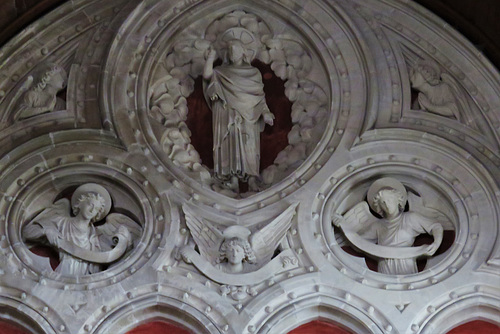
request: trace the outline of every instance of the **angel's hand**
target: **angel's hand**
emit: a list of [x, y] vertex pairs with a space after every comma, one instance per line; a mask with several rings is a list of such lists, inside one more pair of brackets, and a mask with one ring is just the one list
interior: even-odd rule
[[270, 125], [271, 127], [274, 123], [274, 115], [271, 113], [265, 113], [264, 112], [263, 117], [265, 123]]
[[46, 228], [44, 232], [47, 239], [50, 244], [55, 246], [59, 246], [60, 234], [58, 230], [54, 228]]
[[206, 52], [207, 61], [209, 61], [209, 60], [213, 62], [216, 58], [217, 57], [217, 53], [215, 49], [211, 47], [209, 47]]
[[432, 108], [432, 105], [429, 99], [425, 94], [421, 93], [418, 96], [418, 101], [422, 109], [427, 110], [428, 112], [429, 108]]
[[427, 246], [427, 248], [426, 253], [425, 251], [424, 255], [431, 256], [436, 252], [439, 247], [439, 244], [437, 243], [433, 243]]
[[338, 213], [334, 213], [332, 218], [332, 222], [335, 226], [340, 227], [344, 221], [344, 217], [340, 214]]

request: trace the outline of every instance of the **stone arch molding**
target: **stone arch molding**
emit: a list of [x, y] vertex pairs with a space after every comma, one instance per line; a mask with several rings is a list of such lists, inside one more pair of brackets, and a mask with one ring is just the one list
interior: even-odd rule
[[[295, 1], [291, 0], [223, 1], [115, 1], [81, 0], [65, 3], [0, 49], [0, 179], [0, 304], [18, 310], [9, 316], [29, 328], [35, 320], [49, 333], [95, 333], [126, 330], [150, 319], [168, 319], [181, 323], [187, 319], [199, 318], [192, 329], [214, 333], [248, 333], [286, 331], [312, 319], [329, 319], [361, 333], [423, 333], [450, 328], [444, 319], [460, 305], [460, 316], [478, 302], [473, 318], [491, 320], [498, 318], [498, 311], [489, 306], [498, 302], [497, 282], [500, 268], [499, 203], [500, 162], [498, 133], [500, 126], [500, 75], [468, 42], [440, 21], [412, 3], [390, 0]], [[262, 183], [253, 191], [239, 197], [217, 184], [191, 145], [186, 124], [186, 99], [193, 91], [192, 82], [201, 74], [209, 45], [218, 48], [218, 36], [229, 27], [244, 27], [255, 35], [255, 56], [285, 82], [285, 94], [292, 103], [292, 125], [287, 147], [268, 170], [261, 171]], [[451, 247], [441, 255], [429, 258], [425, 270], [411, 275], [388, 275], [369, 270], [365, 263], [343, 251], [340, 229], [332, 224], [335, 213], [342, 214], [364, 199], [372, 182], [389, 175], [421, 198], [421, 207], [410, 204], [410, 210], [439, 210], [448, 218], [442, 228], [455, 231]], [[132, 252], [100, 273], [75, 277], [42, 270], [31, 258], [22, 230], [36, 215], [84, 183], [97, 183], [109, 189], [116, 211], [136, 221], [144, 229]], [[267, 265], [262, 263], [242, 274], [262, 277], [247, 284], [234, 282], [235, 275], [217, 269], [219, 254], [204, 254], [186, 212], [185, 205], [201, 208], [196, 214], [205, 223], [201, 230], [216, 226], [212, 233], [248, 235], [264, 230], [291, 206], [295, 214], [283, 226], [283, 237], [266, 257], [280, 269], [260, 276], [253, 274]], [[66, 86], [39, 93], [60, 66], [67, 74]], [[35, 108], [36, 96], [50, 101], [31, 117], [16, 117], [19, 106]], [[184, 247], [194, 252], [198, 260], [190, 262]], [[58, 111], [51, 103], [63, 99], [66, 105]], [[40, 78], [40, 90], [31, 91], [31, 84]], [[434, 100], [441, 92], [444, 100]]]

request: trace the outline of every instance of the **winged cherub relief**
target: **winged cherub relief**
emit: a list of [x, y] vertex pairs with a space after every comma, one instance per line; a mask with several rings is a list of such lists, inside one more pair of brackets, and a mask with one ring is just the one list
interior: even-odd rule
[[[367, 196], [368, 203], [364, 201], [354, 206], [343, 215], [335, 214], [333, 220], [334, 225], [341, 227], [347, 239], [358, 249], [378, 260], [378, 271], [385, 274], [400, 275], [418, 273], [416, 259], [420, 257], [432, 256], [440, 246], [443, 236], [443, 226], [437, 221], [414, 211], [404, 212], [408, 197], [408, 193], [402, 183], [395, 179], [387, 177], [376, 181], [370, 186]], [[424, 245], [417, 247], [412, 247], [416, 237], [425, 233], [432, 235], [435, 241], [430, 245]], [[383, 218], [376, 218], [370, 211], [369, 207], [375, 212]]]
[[243, 283], [248, 284], [257, 283], [280, 271], [297, 265], [297, 261], [290, 261], [289, 257], [296, 258], [290, 249], [283, 249], [275, 259], [273, 256], [290, 228], [297, 204], [291, 206], [262, 229], [252, 232], [249, 228], [238, 225], [233, 225], [226, 227], [221, 231], [219, 226], [202, 218], [188, 205], [183, 206], [187, 225], [196, 245], [198, 246], [199, 254], [194, 250], [194, 244], [185, 246], [180, 252], [186, 262], [193, 264], [208, 277], [220, 283], [237, 285]]
[[412, 108], [424, 110], [438, 115], [450, 118], [454, 118], [460, 122], [473, 128], [477, 129], [477, 124], [470, 115], [469, 106], [466, 98], [455, 81], [452, 76], [445, 72], [442, 72], [438, 64], [432, 61], [424, 60], [419, 60], [410, 70], [410, 79], [411, 87], [418, 92], [418, 96]]
[[[79, 276], [91, 274], [101, 271], [101, 265], [111, 263], [123, 257], [127, 251], [134, 247], [142, 233], [142, 227], [125, 215], [117, 213], [109, 214], [112, 202], [109, 192], [102, 186], [92, 183], [88, 183], [78, 187], [73, 194], [70, 201], [65, 198], [58, 200], [51, 206], [45, 209], [22, 228], [22, 236], [27, 242], [44, 243], [58, 249], [60, 262], [55, 272], [68, 276]], [[98, 227], [92, 223], [100, 221], [106, 217], [106, 222]]]
[[14, 115], [14, 120], [20, 120], [29, 118], [37, 115], [60, 110], [66, 109], [66, 102], [57, 96], [57, 93], [66, 88], [67, 80], [67, 75], [65, 69], [59, 65], [48, 63], [44, 69], [28, 77], [23, 89], [29, 89], [23, 93], [18, 103]]

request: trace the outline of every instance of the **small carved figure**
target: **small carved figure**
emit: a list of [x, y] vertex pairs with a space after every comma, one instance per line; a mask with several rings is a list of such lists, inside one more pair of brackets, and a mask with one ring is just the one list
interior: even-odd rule
[[463, 123], [475, 128], [475, 123], [467, 114], [467, 101], [461, 95], [458, 87], [456, 83], [450, 75], [441, 71], [439, 67], [436, 63], [428, 61], [420, 61], [410, 71], [410, 80], [412, 88], [418, 91], [418, 97], [413, 107], [415, 109], [422, 109], [432, 113], [447, 117], [454, 118]]
[[[275, 252], [291, 225], [292, 218], [295, 213], [295, 209], [296, 205], [291, 206], [275, 219], [262, 229], [253, 233], [248, 228], [237, 225], [233, 225], [226, 228], [221, 233], [218, 228], [209, 222], [203, 220], [188, 206], [184, 204], [183, 209], [185, 213], [187, 225], [200, 252], [202, 258], [209, 261], [212, 266], [224, 272], [233, 274], [253, 272], [257, 270], [270, 262]], [[194, 255], [190, 246], [186, 246], [182, 251], [184, 259], [197, 265], [191, 255]], [[281, 266], [280, 262], [277, 266]], [[199, 263], [200, 267], [203, 265]]]
[[[357, 248], [378, 260], [378, 271], [387, 274], [400, 275], [418, 273], [416, 258], [423, 256], [432, 256], [440, 246], [443, 236], [443, 229], [442, 225], [416, 212], [404, 212], [407, 201], [407, 192], [402, 183], [395, 179], [386, 177], [375, 181], [368, 190], [367, 198], [370, 208], [383, 217], [380, 219], [371, 214], [367, 202], [363, 201], [355, 206], [342, 216], [338, 214], [334, 215], [333, 222], [336, 226], [341, 227], [348, 240]], [[412, 247], [416, 237], [425, 233], [432, 235], [434, 239], [433, 244], [417, 247]]]
[[[101, 263], [111, 263], [119, 259], [132, 247], [142, 233], [142, 228], [136, 223], [125, 215], [115, 213], [109, 214], [112, 203], [111, 198], [107, 190], [98, 184], [88, 183], [77, 188], [71, 198], [71, 205], [69, 200], [64, 198], [59, 200], [39, 214], [23, 228], [22, 233], [25, 240], [40, 242], [45, 242], [59, 250], [59, 264], [55, 271], [63, 275], [76, 276], [91, 274], [101, 271]], [[93, 223], [101, 220], [107, 218], [105, 223], [100, 226], [94, 226]], [[70, 212], [72, 207], [73, 217]]]
[[66, 102], [60, 98], [56, 96], [58, 92], [64, 89], [67, 83], [67, 75], [65, 71], [60, 65], [53, 64], [49, 64], [45, 69], [38, 74], [34, 80], [33, 76], [29, 76], [25, 86], [29, 87], [27, 91], [24, 92], [17, 104], [13, 119], [16, 120], [20, 120], [32, 117], [41, 114], [65, 109]]
[[274, 117], [266, 104], [261, 72], [250, 64], [256, 53], [249, 46], [253, 43], [255, 38], [251, 32], [243, 28], [236, 27], [229, 29], [222, 35], [221, 40], [227, 44], [227, 54], [223, 64], [214, 68], [213, 64], [217, 56], [216, 51], [210, 47], [202, 76], [205, 80], [204, 93], [213, 114], [213, 140], [214, 174], [216, 178], [228, 184], [231, 189], [238, 189], [238, 179], [247, 181], [249, 177], [259, 177], [260, 151], [260, 132], [264, 130], [265, 123], [273, 125]]

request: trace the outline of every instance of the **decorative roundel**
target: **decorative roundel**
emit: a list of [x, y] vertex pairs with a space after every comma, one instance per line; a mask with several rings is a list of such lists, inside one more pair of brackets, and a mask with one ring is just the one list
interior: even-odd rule
[[[318, 22], [314, 32], [305, 26], [299, 29], [288, 27], [286, 22], [267, 18], [270, 9], [234, 10], [220, 11], [220, 3], [203, 4], [189, 15], [189, 20], [172, 34], [172, 29], [185, 14], [180, 12], [175, 20], [169, 17], [166, 3], [156, 4], [157, 11], [167, 13], [156, 21], [150, 20], [139, 28], [131, 26], [122, 32], [120, 39], [111, 49], [104, 82], [110, 88], [105, 106], [113, 116], [120, 136], [130, 145], [137, 143], [148, 146], [173, 173], [203, 194], [207, 188], [230, 197], [243, 199], [273, 187], [263, 199], [281, 190], [285, 195], [297, 188], [296, 182], [305, 183], [328, 158], [342, 137], [347, 118], [339, 116], [341, 108], [348, 116], [351, 98], [364, 102], [364, 90], [351, 90], [364, 75], [358, 57], [344, 58], [343, 54], [357, 54], [352, 44], [342, 42], [338, 44]], [[218, 94], [225, 98], [207, 99], [209, 79], [205, 73], [208, 67], [218, 73], [226, 68], [233, 83]], [[237, 65], [230, 59], [229, 44], [234, 45], [236, 39], [249, 72], [256, 73], [255, 81], [244, 81], [234, 69]], [[238, 112], [234, 120], [217, 119], [218, 100], [224, 101], [221, 107], [244, 111], [252, 105], [250, 94], [264, 97], [268, 107], [259, 102], [251, 107], [254, 114]], [[200, 16], [213, 6], [218, 8], [219, 15]], [[266, 128], [259, 143], [259, 133], [265, 122], [274, 126]], [[243, 144], [239, 144], [237, 132], [245, 133]], [[339, 19], [329, 23], [335, 26], [345, 24]], [[305, 14], [298, 20], [315, 20]], [[363, 106], [358, 104], [352, 112], [360, 112]], [[234, 89], [236, 81], [246, 86]], [[136, 50], [133, 56], [123, 50]], [[237, 97], [233, 100], [225, 97], [233, 95]], [[230, 179], [230, 175], [237, 176], [238, 180]], [[347, 72], [360, 75], [345, 76]], [[280, 140], [268, 141], [267, 137]]]

